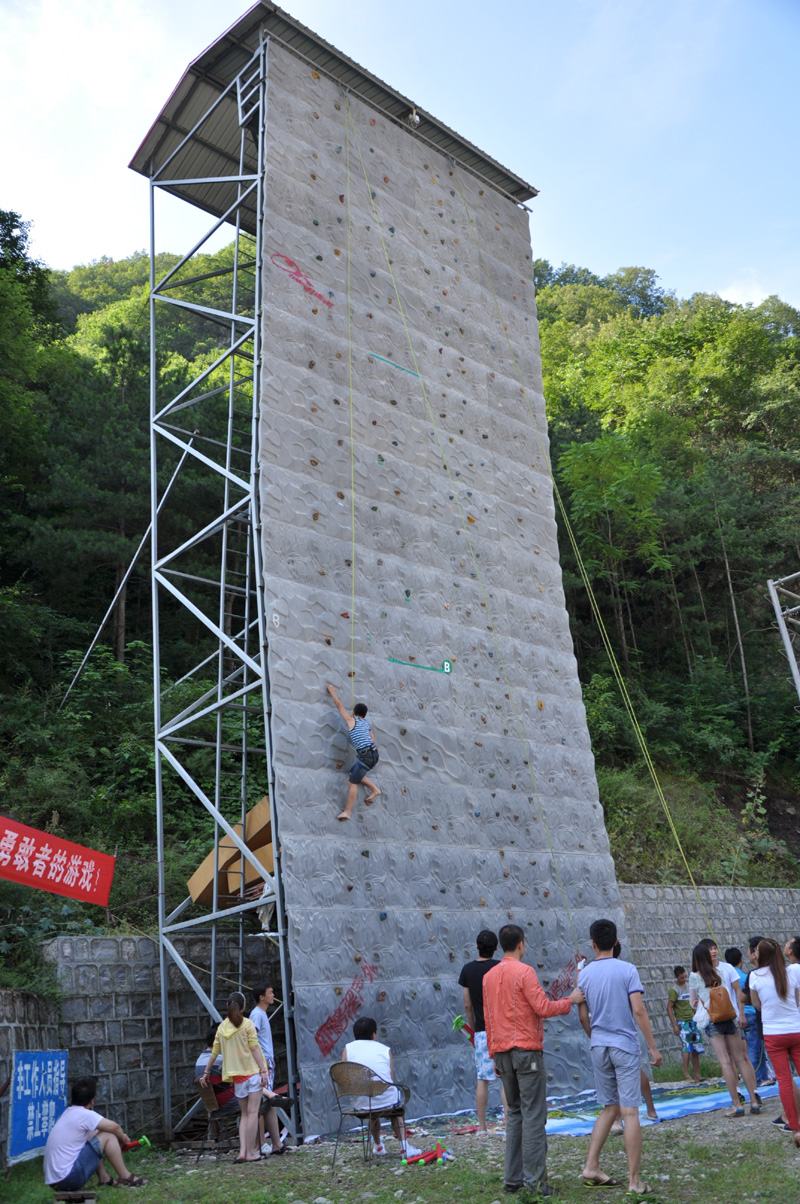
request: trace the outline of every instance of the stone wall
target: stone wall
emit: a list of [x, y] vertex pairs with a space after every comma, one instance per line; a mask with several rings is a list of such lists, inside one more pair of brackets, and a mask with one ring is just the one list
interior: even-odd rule
[[[28, 992], [0, 989], [0, 1089], [11, 1074], [12, 1056], [13, 1052], [29, 1049], [47, 1050], [65, 1048], [60, 1042], [59, 1025], [59, 1013], [57, 1005]], [[0, 1096], [0, 1165], [4, 1159], [7, 1146], [9, 1109], [9, 1091]]]
[[722, 956], [726, 947], [738, 946], [746, 958], [749, 936], [766, 935], [782, 941], [800, 931], [800, 890], [708, 886], [699, 888], [697, 896], [689, 886], [619, 885], [625, 912], [624, 955], [638, 966], [646, 994], [648, 1009], [658, 1043], [665, 1056], [671, 1060], [679, 1058], [680, 1046], [672, 1033], [666, 1013], [667, 993], [673, 982], [673, 968], [677, 963], [690, 969], [692, 948], [702, 937], [711, 936], [717, 941]]
[[[163, 1077], [158, 950], [150, 938], [127, 936], [114, 937], [60, 936], [45, 945], [45, 955], [54, 964], [62, 994], [58, 1047], [70, 1050], [70, 1079], [86, 1075], [98, 1075], [98, 1107], [121, 1124], [131, 1135], [159, 1136]], [[169, 968], [170, 1045], [174, 1124], [196, 1097], [192, 1072], [210, 1022], [204, 1008], [175, 966]], [[272, 946], [256, 937], [246, 939], [244, 983], [252, 986], [270, 977]], [[202, 933], [173, 941], [180, 955], [199, 968], [209, 965], [209, 936]], [[219, 974], [230, 977], [232, 991], [238, 979], [235, 941], [232, 937], [218, 939]], [[208, 990], [208, 975], [197, 970], [198, 980]], [[283, 1025], [275, 1024], [275, 1037], [280, 1038]], [[222, 1010], [225, 999], [217, 999], [217, 1006]]]

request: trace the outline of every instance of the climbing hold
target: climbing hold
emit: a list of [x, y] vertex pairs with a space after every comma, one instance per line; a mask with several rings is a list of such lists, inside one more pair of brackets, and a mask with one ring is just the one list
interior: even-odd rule
[[539, 711], [543, 711], [545, 705], [543, 700], [542, 699], [538, 699], [536, 704]]
[[383, 911], [379, 913], [379, 920], [384, 921], [387, 919], [387, 912]]
[[374, 117], [369, 119], [369, 122], [370, 126], [375, 127], [377, 123], [375, 118]]
[[318, 521], [320, 517], [320, 513], [317, 511], [312, 512], [312, 517], [313, 521]]
[[319, 73], [316, 69], [312, 69], [311, 73], [311, 78], [315, 80], [319, 80], [321, 78]]
[[340, 613], [341, 617], [345, 619], [349, 619], [350, 615], [349, 611], [343, 611], [341, 612]]

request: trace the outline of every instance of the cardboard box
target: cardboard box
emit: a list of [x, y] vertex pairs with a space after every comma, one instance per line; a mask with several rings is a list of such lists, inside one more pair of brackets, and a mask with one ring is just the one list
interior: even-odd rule
[[[247, 812], [245, 819], [245, 844], [253, 851], [269, 846], [271, 863], [271, 828], [268, 798], [265, 796]], [[226, 871], [233, 862], [241, 863], [240, 851], [223, 831], [220, 836], [217, 854], [218, 902], [220, 906], [231, 906], [231, 901]], [[213, 903], [214, 851], [212, 848], [199, 867], [194, 871], [187, 884], [189, 893], [194, 903], [209, 906]], [[255, 871], [247, 862], [247, 868], [254, 882], [257, 876]], [[243, 825], [239, 823], [233, 826], [237, 835], [241, 835]], [[238, 876], [235, 891], [238, 897]]]

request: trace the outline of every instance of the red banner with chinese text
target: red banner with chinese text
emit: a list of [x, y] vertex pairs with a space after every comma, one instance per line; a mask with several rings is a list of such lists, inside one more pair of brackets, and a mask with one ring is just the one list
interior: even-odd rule
[[115, 857], [96, 851], [19, 823], [14, 820], [0, 816], [0, 878], [78, 900], [107, 906], [114, 873]]

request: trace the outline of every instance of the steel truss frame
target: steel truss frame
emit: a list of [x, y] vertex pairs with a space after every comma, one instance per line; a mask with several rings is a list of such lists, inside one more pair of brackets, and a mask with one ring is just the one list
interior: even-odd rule
[[[265, 195], [268, 39], [263, 40], [245, 66], [195, 123], [168, 158], [150, 171], [151, 582], [153, 626], [153, 678], [164, 1126], [169, 1137], [173, 1130], [170, 1070], [169, 969], [175, 966], [214, 1020], [221, 1019], [214, 999], [232, 981], [219, 976], [219, 924], [239, 923], [238, 982], [241, 989], [244, 971], [244, 919], [253, 909], [274, 906], [272, 930], [265, 935], [277, 945], [281, 982], [279, 988], [291, 1095], [296, 1079], [292, 997], [281, 875], [281, 857], [275, 799], [262, 556], [258, 446], [262, 300], [261, 275]], [[169, 168], [176, 155], [192, 139], [202, 139], [202, 129], [221, 104], [238, 106], [238, 165], [229, 176], [180, 181], [181, 186], [219, 184], [236, 198], [176, 265], [156, 279], [156, 195], [174, 185]], [[240, 876], [239, 904], [227, 908], [219, 905], [219, 873], [214, 874], [210, 913], [180, 919], [193, 903], [189, 897], [171, 909], [166, 898], [165, 782], [172, 773], [195, 805], [213, 821], [215, 863], [222, 834], [237, 847]], [[214, 325], [220, 333], [220, 353], [195, 378], [167, 400], [159, 396], [157, 366], [161, 349], [159, 316], [178, 312], [188, 321]], [[192, 699], [174, 714], [162, 680], [161, 613], [166, 600], [196, 624], [211, 653], [203, 656], [176, 682]], [[162, 507], [168, 491], [180, 489], [182, 474], [204, 472], [222, 498], [214, 513], [176, 547], [164, 548]], [[275, 872], [269, 874], [243, 841], [245, 814], [254, 789], [267, 788]], [[231, 268], [186, 275], [209, 238], [227, 221], [235, 229]], [[175, 935], [210, 930], [209, 990], [174, 945]], [[201, 282], [228, 274], [231, 304], [225, 308], [178, 295]], [[188, 750], [211, 749], [214, 765], [212, 786], [203, 785], [187, 764]], [[265, 885], [258, 899], [245, 889], [245, 861]], [[204, 433], [204, 406], [216, 405], [217, 428]], [[161, 487], [177, 453], [181, 456], [165, 488]], [[224, 438], [218, 430], [222, 407], [227, 407]], [[232, 775], [238, 778], [238, 799], [230, 799]], [[245, 233], [242, 209], [246, 203], [251, 233]], [[288, 1125], [297, 1136], [300, 1116]], [[251, 234], [254, 200], [257, 230]], [[187, 412], [196, 429], [185, 429]], [[191, 557], [202, 558], [199, 572]], [[195, 571], [183, 571], [185, 559]]]
[[779, 630], [797, 694], [800, 699], [800, 571], [784, 577], [766, 582], [775, 613]]

